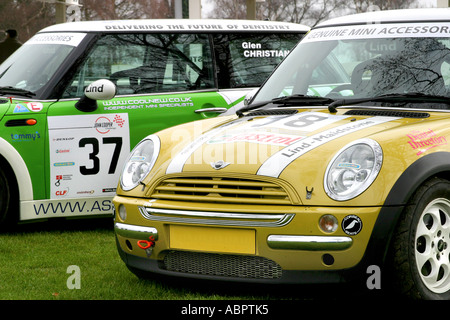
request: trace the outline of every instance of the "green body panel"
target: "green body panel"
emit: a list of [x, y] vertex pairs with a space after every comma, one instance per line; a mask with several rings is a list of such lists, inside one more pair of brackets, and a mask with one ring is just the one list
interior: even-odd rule
[[[49, 139], [47, 117], [58, 116], [83, 116], [87, 114], [74, 108], [77, 101], [64, 101], [43, 103], [40, 111], [34, 112], [27, 108], [27, 101], [21, 101], [13, 100], [12, 104], [0, 104], [1, 109], [8, 110], [0, 122], [0, 126], [3, 130], [2, 136], [17, 150], [27, 165], [32, 182], [34, 200], [51, 198], [51, 188], [50, 167], [52, 166], [50, 152], [50, 146], [53, 141]], [[215, 92], [202, 92], [204, 93], [173, 94], [133, 97], [120, 97], [106, 101], [97, 101], [98, 108], [88, 115], [127, 113], [129, 121], [129, 143], [131, 150], [143, 137], [160, 130], [186, 122], [197, 120], [218, 115], [214, 113], [208, 114], [194, 112], [198, 109], [218, 107], [228, 108], [229, 106], [225, 100]], [[36, 119], [36, 125], [19, 125], [8, 127], [6, 123], [23, 119]], [[80, 149], [76, 152], [86, 153], [86, 157], [89, 157], [89, 150]], [[128, 154], [130, 150], [121, 150], [121, 153]]]

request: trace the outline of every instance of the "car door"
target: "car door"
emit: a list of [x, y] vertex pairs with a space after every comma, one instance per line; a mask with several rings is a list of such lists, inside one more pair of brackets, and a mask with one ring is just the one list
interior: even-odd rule
[[[230, 103], [217, 93], [213, 70], [212, 54], [208, 36], [201, 34], [134, 34], [108, 34], [101, 37], [78, 68], [64, 92], [63, 98], [48, 109], [50, 199], [58, 200], [71, 199], [97, 199], [93, 202], [77, 202], [79, 208], [83, 208], [83, 213], [74, 213], [74, 215], [95, 213], [102, 214], [113, 208], [108, 201], [115, 193], [119, 172], [131, 149], [144, 137], [157, 131], [186, 122], [216, 116], [229, 107]], [[108, 79], [115, 83], [117, 90], [116, 97], [110, 100], [98, 100], [96, 110], [87, 112], [76, 109], [74, 105], [83, 94], [86, 87], [93, 82], [100, 79]]]

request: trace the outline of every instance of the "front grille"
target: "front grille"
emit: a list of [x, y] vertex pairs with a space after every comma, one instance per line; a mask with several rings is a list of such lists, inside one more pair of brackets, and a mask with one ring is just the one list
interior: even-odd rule
[[178, 177], [176, 178], [167, 178], [154, 188], [151, 198], [159, 199], [189, 201], [204, 202], [236, 203], [243, 204], [291, 204], [288, 194], [282, 187], [274, 183], [270, 182], [247, 179], [242, 179], [219, 177]]
[[278, 264], [271, 260], [262, 257], [252, 256], [204, 253], [175, 251], [171, 251], [164, 258], [162, 268], [171, 271], [192, 274], [225, 277], [231, 277], [253, 279], [279, 279], [282, 275], [282, 269]]

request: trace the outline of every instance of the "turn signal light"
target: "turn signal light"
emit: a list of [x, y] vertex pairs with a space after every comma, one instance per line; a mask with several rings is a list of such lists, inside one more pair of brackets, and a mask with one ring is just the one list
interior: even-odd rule
[[322, 231], [326, 233], [332, 233], [336, 231], [338, 227], [338, 222], [337, 218], [332, 215], [326, 214], [328, 215], [323, 215], [319, 220], [319, 226]]

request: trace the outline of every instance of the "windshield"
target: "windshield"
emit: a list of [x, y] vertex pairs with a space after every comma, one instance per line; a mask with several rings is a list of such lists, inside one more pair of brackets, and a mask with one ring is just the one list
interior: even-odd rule
[[[31, 39], [22, 46], [4, 62], [0, 66], [0, 95], [5, 94], [5, 87], [20, 89], [24, 92], [28, 91], [32, 96], [37, 94], [48, 82], [73, 49], [78, 45], [83, 38], [85, 34], [38, 34]], [[21, 92], [17, 90], [17, 96]]]
[[417, 94], [450, 97], [450, 39], [447, 24], [433, 24], [409, 25], [385, 24], [320, 28], [311, 31], [285, 60], [263, 86], [251, 104], [260, 103], [284, 96], [299, 95], [322, 97], [333, 99], [363, 99], [388, 95], [400, 95]]

